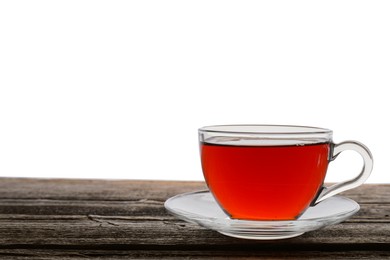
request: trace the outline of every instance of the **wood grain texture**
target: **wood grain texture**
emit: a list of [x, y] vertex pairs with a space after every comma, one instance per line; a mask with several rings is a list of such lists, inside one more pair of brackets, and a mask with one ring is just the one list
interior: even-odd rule
[[113, 259], [148, 258], [152, 259], [171, 258], [178, 259], [189, 258], [193, 259], [222, 258], [228, 256], [232, 258], [244, 259], [262, 256], [268, 259], [294, 259], [298, 258], [317, 259], [390, 259], [390, 185], [365, 185], [343, 194], [355, 200], [361, 205], [361, 210], [352, 218], [340, 224], [327, 227], [317, 231], [309, 232], [297, 238], [275, 241], [256, 241], [231, 238], [195, 225], [181, 221], [167, 213], [163, 206], [166, 199], [180, 193], [205, 189], [205, 184], [200, 182], [142, 181], [67, 180], [33, 179], [20, 179], [2, 178], [0, 182], [0, 258], [11, 259], [61, 259], [65, 258], [80, 259], [91, 257], [99, 259]]

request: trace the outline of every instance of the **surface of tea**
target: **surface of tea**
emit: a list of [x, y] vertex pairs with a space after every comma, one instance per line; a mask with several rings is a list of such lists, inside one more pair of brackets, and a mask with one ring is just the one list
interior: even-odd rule
[[307, 208], [322, 186], [326, 173], [330, 148], [329, 143], [283, 146], [247, 146], [214, 144], [202, 142], [200, 146], [201, 150], [201, 157], [204, 176], [209, 187], [218, 202], [231, 217], [242, 219], [271, 220], [285, 220], [296, 219]]

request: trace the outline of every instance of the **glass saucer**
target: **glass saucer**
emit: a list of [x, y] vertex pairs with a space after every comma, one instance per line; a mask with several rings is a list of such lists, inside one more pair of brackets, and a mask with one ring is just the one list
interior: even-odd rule
[[316, 230], [325, 226], [342, 222], [357, 212], [360, 208], [359, 204], [352, 200], [341, 196], [334, 196], [323, 201], [312, 207], [308, 208], [302, 216], [296, 220], [280, 221], [260, 221], [231, 219], [219, 206], [212, 195], [209, 191], [198, 191], [189, 193], [181, 194], [168, 199], [165, 203], [165, 208], [179, 218], [189, 222], [198, 224], [209, 229], [217, 231], [225, 235], [238, 238], [264, 240], [268, 240], [289, 238], [299, 236], [306, 232]]

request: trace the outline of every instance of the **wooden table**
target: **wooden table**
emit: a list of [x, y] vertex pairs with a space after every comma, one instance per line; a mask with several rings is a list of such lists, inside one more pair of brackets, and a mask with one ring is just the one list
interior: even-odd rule
[[361, 210], [352, 218], [341, 224], [330, 226], [320, 230], [307, 233], [299, 237], [275, 241], [261, 241], [245, 240], [228, 237], [207, 229], [179, 220], [167, 213], [163, 206], [165, 199], [180, 193], [205, 189], [204, 183], [198, 182], [130, 181], [77, 180], [30, 179], [4, 178], [0, 181], [0, 258], [11, 259], [60, 259], [64, 258], [83, 259], [90, 257], [101, 259], [162, 258], [238, 258], [243, 259], [264, 257], [268, 259], [292, 258], [335, 259], [390, 259], [390, 185], [366, 185], [351, 191], [343, 194], [355, 200], [361, 205]]

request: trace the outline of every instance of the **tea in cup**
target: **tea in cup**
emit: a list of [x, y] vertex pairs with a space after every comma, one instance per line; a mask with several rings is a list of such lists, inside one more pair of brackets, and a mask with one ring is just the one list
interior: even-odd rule
[[[371, 173], [373, 166], [373, 160], [370, 151], [363, 144], [353, 141], [348, 141], [337, 144], [332, 143], [332, 130], [314, 127], [277, 125], [221, 125], [203, 127], [199, 129], [200, 150], [202, 167], [205, 179], [210, 191], [222, 209], [232, 218], [250, 220], [293, 220], [299, 218], [310, 205], [314, 205], [340, 192], [354, 188], [364, 183]], [[336, 184], [328, 188], [324, 188], [324, 181], [329, 163], [336, 158], [338, 154], [345, 150], [355, 150], [363, 157], [364, 163], [363, 169], [356, 178]]]

